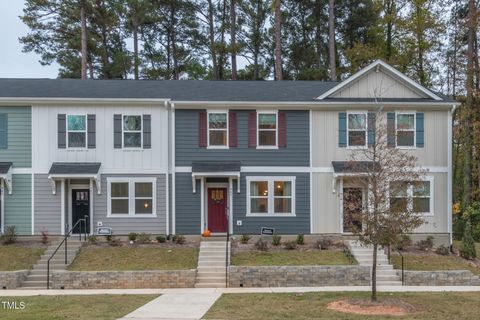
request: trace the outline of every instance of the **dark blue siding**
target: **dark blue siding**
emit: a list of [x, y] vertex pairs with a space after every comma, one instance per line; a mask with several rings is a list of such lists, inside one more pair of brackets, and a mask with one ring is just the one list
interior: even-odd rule
[[309, 112], [301, 110], [299, 111], [286, 111], [287, 131], [287, 147], [273, 150], [248, 148], [248, 114], [253, 110], [231, 110], [237, 113], [238, 141], [238, 147], [216, 150], [212, 149], [200, 148], [198, 144], [199, 126], [198, 114], [201, 110], [176, 110], [176, 126], [175, 130], [176, 138], [176, 166], [190, 166], [193, 161], [230, 161], [234, 160], [242, 162], [242, 166], [309, 166]]
[[193, 193], [192, 182], [192, 177], [191, 173], [176, 173], [175, 189], [176, 191], [175, 197], [176, 201], [176, 217], [175, 215], [176, 223], [176, 234], [196, 235], [200, 234], [201, 216], [201, 202], [200, 198], [201, 192], [200, 180], [197, 180], [196, 193]]

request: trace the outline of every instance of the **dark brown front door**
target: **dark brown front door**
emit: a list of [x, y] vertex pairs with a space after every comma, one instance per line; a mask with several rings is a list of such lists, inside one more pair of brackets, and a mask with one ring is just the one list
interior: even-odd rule
[[219, 233], [227, 231], [227, 188], [208, 188], [208, 229], [212, 232], [217, 232]]
[[361, 188], [343, 188], [343, 232], [350, 233], [348, 232], [360, 231], [362, 228], [362, 222], [363, 200], [363, 192]]

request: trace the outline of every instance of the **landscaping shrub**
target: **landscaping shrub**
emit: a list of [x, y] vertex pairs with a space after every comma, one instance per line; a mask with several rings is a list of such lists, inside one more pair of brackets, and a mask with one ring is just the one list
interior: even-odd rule
[[465, 227], [465, 229], [461, 247], [460, 250], [460, 254], [463, 258], [468, 259], [472, 259], [476, 258], [476, 254], [475, 243], [472, 234], [471, 222], [467, 221]]
[[272, 245], [275, 246], [279, 246], [281, 243], [281, 236], [277, 235], [273, 235], [272, 240]]
[[288, 250], [295, 250], [297, 248], [298, 240], [297, 238], [297, 241], [290, 241], [284, 242], [284, 248]]
[[327, 250], [333, 245], [333, 241], [332, 240], [327, 238], [322, 238], [324, 239], [319, 239], [316, 244], [316, 247], [322, 250]]
[[297, 236], [296, 243], [299, 245], [304, 245], [304, 235], [302, 234], [300, 234]]
[[88, 243], [91, 245], [96, 245], [98, 242], [98, 240], [97, 236], [93, 235], [92, 235], [88, 237]]
[[243, 244], [247, 244], [251, 238], [249, 235], [243, 234], [240, 239], [240, 242]]
[[163, 243], [166, 242], [166, 237], [161, 235], [159, 236], [157, 236], [156, 239], [159, 243]]
[[140, 233], [139, 235], [138, 233], [137, 241], [140, 243], [150, 243], [151, 241], [151, 235], [147, 233]]
[[401, 251], [406, 249], [412, 245], [412, 241], [410, 236], [403, 234], [405, 235], [400, 235], [397, 239], [395, 243], [395, 246], [397, 250], [401, 250]]
[[16, 227], [14, 226], [7, 226], [6, 225], [4, 234], [1, 236], [1, 240], [2, 240], [4, 244], [9, 245], [7, 244], [12, 244], [16, 242], [17, 236]]
[[174, 235], [172, 239], [173, 242], [177, 244], [183, 245], [186, 241], [185, 237], [182, 235]]
[[450, 252], [449, 248], [443, 245], [441, 245], [435, 250], [435, 254], [436, 253], [440, 255], [446, 256], [449, 255]]
[[424, 240], [421, 240], [416, 243], [417, 248], [423, 251], [428, 251], [432, 249], [433, 247], [433, 241], [434, 237], [432, 236], [426, 236], [428, 237]]
[[[465, 222], [470, 222], [471, 226], [471, 233], [473, 238], [476, 242], [480, 241], [480, 202], [474, 202], [469, 206], [467, 207], [463, 214], [463, 216], [465, 220]], [[466, 224], [465, 223], [464, 226], [464, 230], [466, 226]], [[462, 231], [465, 232], [465, 230]]]
[[48, 244], [49, 235], [47, 230], [42, 230], [41, 233], [41, 240], [43, 244]]
[[268, 251], [268, 243], [264, 240], [261, 238], [259, 238], [257, 242], [255, 244], [255, 248], [260, 251]]
[[138, 234], [133, 232], [131, 233], [129, 233], [128, 238], [130, 241], [136, 241], [138, 236]]
[[120, 240], [121, 239], [116, 238], [113, 234], [111, 235], [107, 235], [106, 238], [107, 242], [112, 246], [119, 246], [121, 245]]
[[356, 261], [356, 260], [354, 256], [350, 250], [345, 244], [343, 247], [343, 252], [344, 254], [347, 258], [352, 264], [357, 262]]

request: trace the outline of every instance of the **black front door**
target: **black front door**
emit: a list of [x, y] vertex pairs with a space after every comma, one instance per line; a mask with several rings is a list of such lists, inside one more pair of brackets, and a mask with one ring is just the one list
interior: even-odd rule
[[[79, 219], [83, 219], [86, 215], [88, 217], [86, 225], [86, 229], [87, 233], [90, 233], [90, 203], [89, 198], [90, 194], [89, 189], [72, 189], [72, 226], [75, 226]], [[80, 223], [74, 228], [73, 233], [80, 233], [80, 231], [84, 232], [84, 228], [85, 228], [83, 223]], [[82, 230], [80, 230], [80, 225], [82, 225]]]

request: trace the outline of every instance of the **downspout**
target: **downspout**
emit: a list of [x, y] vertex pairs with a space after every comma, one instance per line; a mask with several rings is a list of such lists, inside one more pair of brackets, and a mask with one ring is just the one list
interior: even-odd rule
[[447, 164], [448, 169], [447, 178], [448, 179], [447, 186], [447, 225], [449, 236], [450, 246], [451, 248], [453, 244], [452, 223], [453, 218], [452, 213], [452, 205], [453, 205], [452, 201], [453, 194], [452, 196], [453, 189], [452, 185], [453, 183], [452, 164], [453, 154], [452, 156], [453, 132], [453, 123], [452, 119], [457, 105], [453, 105], [451, 109], [448, 114], [447, 141], [448, 139]]
[[169, 171], [172, 175], [171, 190], [171, 214], [172, 218], [171, 225], [171, 234], [176, 235], [176, 202], [175, 198], [176, 194], [176, 185], [175, 162], [176, 164], [175, 155], [175, 103], [170, 102], [170, 111], [169, 128], [170, 132], [169, 147], [169, 159], [170, 157], [169, 166]]

